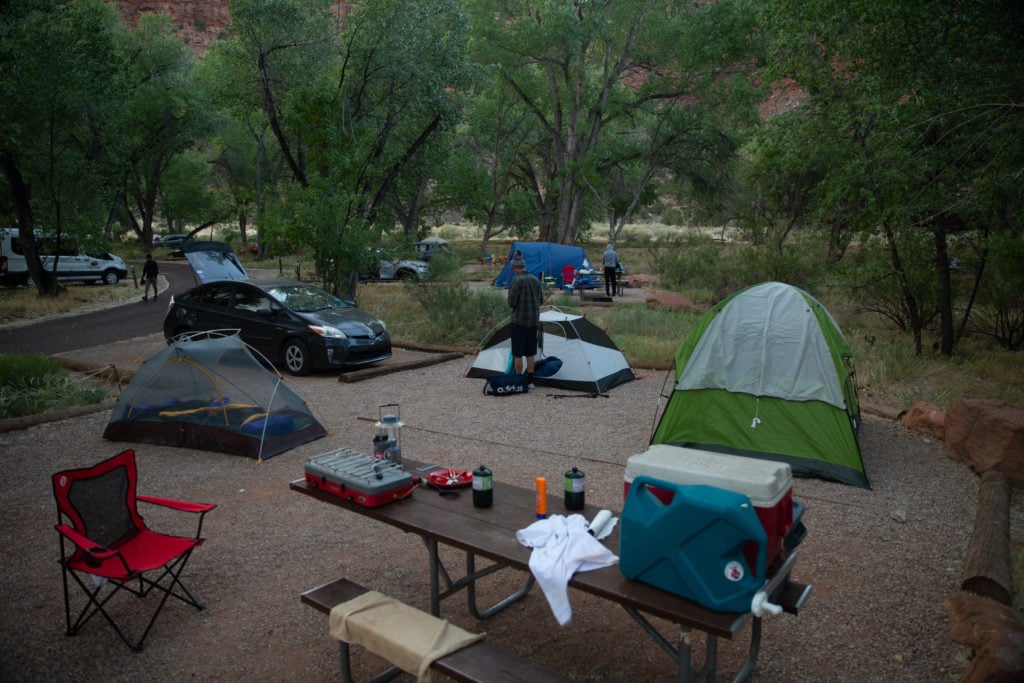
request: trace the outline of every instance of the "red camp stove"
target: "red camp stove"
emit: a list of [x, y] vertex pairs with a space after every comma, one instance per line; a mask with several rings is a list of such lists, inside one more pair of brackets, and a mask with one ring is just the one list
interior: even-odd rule
[[366, 507], [376, 507], [409, 496], [418, 481], [403, 469], [402, 465], [384, 460], [350, 449], [342, 448], [313, 458], [305, 464], [305, 479], [308, 484]]

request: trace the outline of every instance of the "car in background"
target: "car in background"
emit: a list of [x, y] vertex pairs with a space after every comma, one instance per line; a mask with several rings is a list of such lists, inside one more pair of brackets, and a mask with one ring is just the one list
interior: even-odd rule
[[417, 242], [413, 246], [418, 259], [429, 262], [435, 255], [452, 256], [450, 243], [442, 238], [434, 236], [432, 236]]
[[359, 309], [354, 303], [340, 299], [317, 287], [293, 280], [279, 279], [252, 279], [248, 280], [219, 280], [206, 283], [172, 297], [163, 325], [165, 339], [169, 344], [180, 335], [199, 331], [237, 329], [245, 342], [276, 364], [282, 364], [290, 374], [305, 376], [315, 369], [333, 369], [371, 364], [392, 357], [391, 339], [384, 322]]
[[181, 244], [189, 240], [191, 238], [186, 234], [170, 234], [165, 236], [154, 235], [152, 243], [154, 247], [180, 248]]
[[[116, 284], [127, 276], [127, 266], [121, 258], [108, 252], [81, 249], [70, 240], [64, 240], [58, 243], [45, 234], [38, 234], [36, 238], [40, 261], [44, 270], [56, 273], [58, 281], [98, 282], [110, 285]], [[11, 286], [19, 285], [36, 286], [29, 274], [19, 230], [14, 228], [0, 230], [0, 284]]]
[[364, 281], [400, 281], [405, 282], [428, 279], [430, 271], [429, 263], [421, 260], [396, 258], [381, 249], [376, 249], [377, 260], [373, 266], [366, 270], [359, 273], [359, 280]]

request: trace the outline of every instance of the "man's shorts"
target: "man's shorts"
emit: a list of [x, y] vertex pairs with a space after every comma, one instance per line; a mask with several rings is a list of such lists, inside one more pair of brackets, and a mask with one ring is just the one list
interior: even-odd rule
[[537, 352], [537, 327], [527, 327], [512, 323], [510, 326], [510, 331], [511, 351], [514, 358], [535, 356]]

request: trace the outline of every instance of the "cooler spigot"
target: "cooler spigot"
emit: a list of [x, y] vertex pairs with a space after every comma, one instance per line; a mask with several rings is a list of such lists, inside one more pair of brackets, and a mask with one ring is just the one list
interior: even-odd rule
[[769, 602], [767, 594], [762, 590], [754, 594], [751, 605], [751, 611], [755, 617], [759, 618], [766, 615], [777, 616], [782, 613], [783, 608], [776, 604]]

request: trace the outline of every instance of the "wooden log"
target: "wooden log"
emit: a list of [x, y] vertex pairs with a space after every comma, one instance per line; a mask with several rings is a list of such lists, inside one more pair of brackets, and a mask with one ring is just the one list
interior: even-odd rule
[[994, 599], [1003, 604], [1010, 605], [1012, 600], [1009, 554], [1009, 510], [1010, 490], [1008, 478], [1000, 472], [989, 471], [982, 474], [980, 481], [977, 511], [972, 535], [965, 561], [961, 588]]
[[461, 353], [453, 352], [445, 354], [436, 354], [432, 356], [397, 364], [387, 364], [349, 372], [341, 372], [338, 381], [344, 383], [352, 383], [400, 371], [424, 367], [463, 357]]

